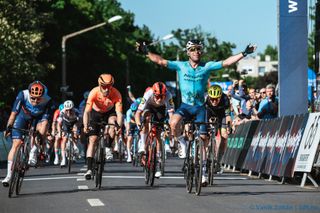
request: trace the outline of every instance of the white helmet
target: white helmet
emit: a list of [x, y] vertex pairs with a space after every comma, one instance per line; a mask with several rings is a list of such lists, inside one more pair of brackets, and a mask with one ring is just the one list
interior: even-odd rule
[[186, 48], [187, 50], [192, 47], [197, 46], [201, 48], [203, 48], [203, 43], [199, 40], [198, 40], [192, 39], [194, 40], [189, 40], [186, 45]]
[[64, 109], [68, 110], [73, 108], [74, 106], [74, 104], [72, 100], [68, 100], [64, 102]]

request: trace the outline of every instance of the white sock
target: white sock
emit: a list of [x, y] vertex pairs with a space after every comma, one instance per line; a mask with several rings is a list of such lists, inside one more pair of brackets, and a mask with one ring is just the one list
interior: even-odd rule
[[63, 160], [65, 161], [66, 159], [66, 152], [65, 151], [61, 151], [62, 159]]
[[12, 167], [11, 169], [13, 162], [14, 161], [9, 161], [8, 159], [7, 166], [7, 177], [11, 177], [12, 173]]
[[147, 134], [143, 133], [141, 133], [141, 141], [144, 146], [146, 140]]

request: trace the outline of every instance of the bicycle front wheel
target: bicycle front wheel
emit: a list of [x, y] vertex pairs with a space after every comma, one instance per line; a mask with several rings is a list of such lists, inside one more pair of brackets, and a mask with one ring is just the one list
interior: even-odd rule
[[188, 193], [192, 193], [193, 183], [194, 171], [193, 173], [194, 166], [193, 162], [192, 149], [191, 147], [193, 142], [189, 142], [188, 145], [187, 151], [187, 155], [185, 161], [184, 169], [186, 184], [186, 188]]
[[214, 179], [215, 163], [215, 146], [214, 148], [215, 144], [215, 139], [211, 139], [209, 148], [208, 149], [209, 153], [208, 154], [208, 161], [206, 162], [210, 163], [208, 165], [208, 181], [210, 186], [214, 185], [213, 184]]
[[68, 172], [70, 175], [71, 171], [71, 167], [73, 160], [74, 152], [73, 143], [71, 139], [69, 141], [70, 145], [69, 143], [68, 155], [67, 153], [68, 157]]
[[16, 152], [14, 157], [14, 161], [12, 167], [7, 169], [12, 169], [12, 173], [10, 182], [9, 187], [8, 197], [11, 198], [13, 193], [15, 189], [15, 186], [18, 185], [19, 173], [21, 165], [22, 158], [21, 154], [22, 150], [22, 146], [20, 144]]
[[201, 190], [202, 178], [203, 157], [203, 140], [200, 138], [199, 137], [196, 141], [194, 155], [194, 160], [195, 184], [196, 195], [200, 195]]

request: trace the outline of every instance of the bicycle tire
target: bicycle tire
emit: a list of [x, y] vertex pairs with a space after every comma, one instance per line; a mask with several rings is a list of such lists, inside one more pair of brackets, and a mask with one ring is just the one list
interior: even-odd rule
[[207, 170], [208, 168], [208, 181], [210, 186], [212, 186], [214, 181], [215, 162], [215, 139], [211, 139], [210, 142], [211, 142], [209, 148], [208, 160], [209, 164]]
[[196, 195], [200, 195], [201, 191], [202, 181], [202, 175], [203, 157], [203, 140], [200, 138], [199, 137], [196, 141], [195, 148], [194, 162], [195, 182], [195, 193]]
[[160, 165], [161, 175], [164, 176], [165, 174], [165, 163], [166, 159], [165, 158], [166, 154], [165, 149], [165, 141], [161, 139], [162, 140], [158, 142], [161, 144], [161, 161]]
[[98, 159], [97, 162], [97, 166], [96, 183], [96, 188], [97, 186], [100, 190], [101, 188], [102, 181], [102, 177], [104, 166], [104, 150], [103, 145], [104, 141], [103, 137], [101, 137], [97, 151], [98, 155], [97, 154]]
[[[145, 155], [144, 154], [145, 160], [144, 170], [145, 178], [145, 184], [147, 185], [149, 184], [150, 174], [150, 169], [149, 165], [150, 167], [149, 160], [149, 147], [147, 147]], [[140, 157], [143, 158], [143, 157], [144, 156]]]
[[156, 171], [156, 162], [157, 164], [156, 157], [156, 145], [155, 138], [154, 138], [152, 143], [151, 145], [151, 149], [150, 158], [151, 156], [150, 163], [150, 174], [149, 172], [150, 178], [150, 186], [153, 186], [154, 184], [155, 175]]
[[73, 144], [72, 140], [68, 141], [70, 142], [70, 146], [68, 152], [68, 172], [70, 175], [71, 171], [71, 168], [73, 160], [74, 152]]
[[192, 192], [193, 184], [193, 162], [192, 151], [191, 147], [193, 142], [189, 142], [188, 145], [187, 151], [187, 155], [185, 161], [186, 164], [184, 170], [185, 168], [185, 172], [186, 188], [188, 193], [190, 193]]
[[26, 150], [28, 149], [24, 147], [26, 146], [24, 144], [22, 148], [23, 149], [19, 149], [21, 158], [21, 163], [19, 167], [20, 168], [18, 174], [16, 186], [16, 195], [19, 195], [21, 190], [22, 184], [24, 179], [25, 171], [27, 170], [28, 158], [25, 151]]
[[[12, 167], [12, 172], [11, 179], [9, 184], [8, 197], [11, 198], [15, 189], [15, 187], [17, 183], [21, 161], [21, 154], [20, 156], [21, 151], [20, 151], [22, 147], [20, 143], [19, 147], [18, 147], [14, 157], [14, 161]], [[10, 169], [9, 167], [8, 169]]]

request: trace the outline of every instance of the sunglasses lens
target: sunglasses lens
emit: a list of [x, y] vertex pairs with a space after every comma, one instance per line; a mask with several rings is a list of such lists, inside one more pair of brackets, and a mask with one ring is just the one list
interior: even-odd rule
[[108, 89], [112, 86], [110, 85], [101, 85], [101, 88], [104, 90]]

